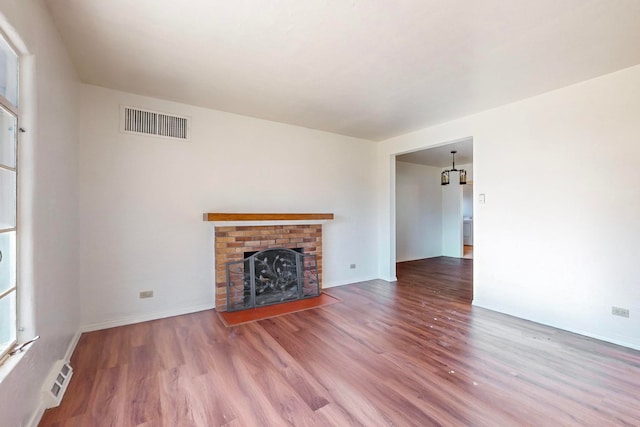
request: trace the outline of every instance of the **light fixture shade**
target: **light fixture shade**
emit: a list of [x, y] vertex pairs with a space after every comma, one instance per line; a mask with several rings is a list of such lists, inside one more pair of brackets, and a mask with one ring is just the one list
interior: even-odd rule
[[448, 185], [449, 183], [449, 171], [446, 170], [441, 173], [441, 185]]
[[460, 169], [459, 172], [459, 181], [460, 185], [465, 185], [467, 182], [466, 171], [462, 169]]

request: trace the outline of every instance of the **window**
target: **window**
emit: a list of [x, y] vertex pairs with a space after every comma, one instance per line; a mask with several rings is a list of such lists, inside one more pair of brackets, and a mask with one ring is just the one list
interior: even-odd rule
[[17, 328], [17, 295], [18, 291], [17, 268], [17, 250], [18, 240], [17, 217], [17, 174], [18, 166], [17, 143], [18, 121], [18, 56], [4, 38], [0, 34], [0, 357], [4, 356], [16, 342]]

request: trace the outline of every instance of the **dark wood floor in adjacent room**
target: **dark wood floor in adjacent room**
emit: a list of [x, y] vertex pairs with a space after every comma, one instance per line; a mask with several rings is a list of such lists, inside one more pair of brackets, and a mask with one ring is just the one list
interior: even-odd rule
[[368, 426], [572, 426], [640, 425], [640, 352], [619, 347], [471, 306], [471, 260], [437, 258], [399, 264], [397, 285], [376, 280], [327, 290], [342, 299], [341, 303], [227, 329], [213, 312], [209, 311], [84, 334], [73, 356], [74, 374], [61, 406], [46, 412], [40, 426]]

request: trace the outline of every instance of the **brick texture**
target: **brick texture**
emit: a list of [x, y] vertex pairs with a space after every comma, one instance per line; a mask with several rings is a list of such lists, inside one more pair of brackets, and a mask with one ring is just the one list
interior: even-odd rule
[[239, 261], [243, 259], [245, 252], [252, 252], [275, 248], [287, 248], [291, 249], [302, 248], [304, 253], [316, 255], [317, 259], [318, 278], [322, 289], [322, 225], [303, 224], [305, 225], [255, 226], [234, 226], [216, 227], [214, 233], [215, 269], [216, 303], [216, 311], [226, 311], [226, 263], [232, 261]]

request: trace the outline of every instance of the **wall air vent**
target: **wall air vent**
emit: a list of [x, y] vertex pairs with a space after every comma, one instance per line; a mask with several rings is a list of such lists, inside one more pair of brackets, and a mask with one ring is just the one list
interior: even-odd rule
[[120, 129], [122, 132], [184, 140], [189, 140], [190, 136], [190, 118], [188, 117], [174, 115], [126, 106], [121, 106], [121, 112]]
[[58, 407], [66, 390], [73, 372], [73, 371], [68, 361], [58, 360], [54, 365], [44, 385], [45, 400], [46, 408]]

